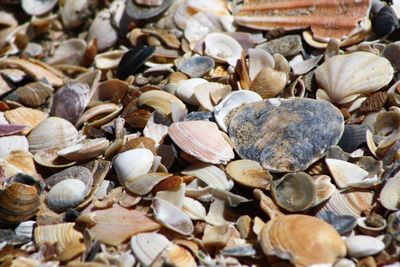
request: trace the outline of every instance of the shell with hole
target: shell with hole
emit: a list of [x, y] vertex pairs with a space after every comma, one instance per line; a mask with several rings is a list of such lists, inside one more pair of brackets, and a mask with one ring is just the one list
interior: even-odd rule
[[67, 179], [58, 183], [51, 188], [48, 194], [47, 199], [47, 203], [50, 209], [57, 211], [62, 211], [76, 206], [82, 202], [85, 198], [88, 192], [86, 184], [80, 180], [76, 179]]
[[328, 59], [316, 69], [315, 74], [316, 79], [319, 85], [322, 87], [323, 91], [319, 91], [321, 97], [326, 99], [336, 104], [343, 104], [351, 101], [361, 94], [369, 94], [377, 91], [390, 82], [393, 78], [394, 70], [390, 62], [386, 59], [370, 53], [364, 52], [355, 52], [350, 54], [334, 56]]

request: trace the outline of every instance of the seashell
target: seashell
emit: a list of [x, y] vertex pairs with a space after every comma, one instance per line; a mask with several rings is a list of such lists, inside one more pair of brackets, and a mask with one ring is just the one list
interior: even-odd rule
[[88, 192], [87, 188], [84, 182], [80, 180], [76, 179], [66, 179], [54, 185], [50, 190], [47, 197], [47, 203], [50, 209], [57, 211], [62, 211], [76, 206], [82, 202], [85, 198]]
[[87, 46], [86, 42], [81, 39], [75, 38], [71, 38], [60, 43], [57, 49], [55, 50], [54, 55], [47, 60], [47, 63], [54, 65], [55, 64], [79, 65], [83, 62], [84, 57]]
[[118, 177], [118, 179], [121, 185], [125, 185], [128, 181], [137, 177], [141, 175], [147, 174], [151, 168], [153, 164], [154, 158], [153, 154], [150, 149], [140, 148], [136, 148], [138, 149], [129, 150], [125, 152], [119, 154], [114, 160], [113, 164]]
[[157, 258], [168, 246], [172, 245], [170, 241], [163, 235], [156, 233], [142, 233], [132, 237], [130, 242], [132, 250], [134, 254], [144, 266], [150, 266]]
[[272, 180], [272, 177], [268, 171], [263, 169], [261, 165], [257, 161], [247, 160], [236, 160], [230, 162], [226, 167], [226, 172], [230, 178], [239, 184], [251, 188], [268, 189]]
[[400, 47], [398, 42], [393, 42], [395, 43], [391, 43], [386, 46], [385, 47], [381, 53], [381, 56], [384, 57], [390, 61], [395, 70], [396, 70], [400, 69], [400, 62], [398, 58], [396, 56], [399, 52]]
[[145, 20], [150, 19], [159, 15], [166, 11], [173, 1], [171, 0], [163, 0], [161, 5], [153, 6], [140, 5], [135, 1], [128, 1], [126, 7], [126, 13], [131, 19], [136, 20]]
[[[267, 223], [262, 229], [258, 238], [263, 252], [267, 255], [275, 255], [283, 259], [288, 259], [293, 264], [297, 266], [308, 266], [316, 264], [329, 264], [346, 255], [346, 247], [344, 242], [334, 228], [327, 223], [310, 215], [295, 215], [279, 216]], [[318, 253], [314, 252], [318, 249]]]
[[273, 69], [275, 65], [275, 63], [274, 59], [271, 54], [266, 51], [260, 48], [256, 48], [252, 49], [252, 48], [248, 50], [249, 58], [249, 75], [251, 80], [255, 80], [254, 79], [260, 71], [264, 69], [269, 68]]
[[202, 203], [192, 198], [186, 197], [185, 197], [183, 202], [182, 211], [186, 213], [192, 220], [199, 220], [204, 221], [206, 217], [206, 210]]
[[146, 148], [152, 151], [155, 156], [157, 153], [156, 148], [156, 144], [154, 140], [150, 138], [146, 137], [137, 137], [126, 142], [121, 148], [119, 152], [122, 153], [133, 149], [140, 148], [140, 146], [144, 146], [144, 148]]
[[177, 86], [175, 93], [178, 97], [189, 104], [198, 106], [199, 104], [194, 94], [195, 88], [196, 86], [207, 83], [207, 80], [200, 78], [193, 78], [191, 79], [185, 80], [178, 83]]
[[154, 90], [150, 90], [140, 95], [138, 99], [137, 105], [140, 106], [145, 105], [149, 106], [162, 113], [168, 116], [172, 113], [172, 103], [176, 102], [178, 107], [182, 110], [186, 110], [186, 106], [185, 105], [180, 99], [169, 93], [162, 91]]
[[136, 73], [140, 68], [153, 54], [155, 50], [155, 47], [152, 47], [144, 46], [142, 47], [135, 47], [125, 53], [122, 57], [118, 65], [117, 70], [117, 77], [122, 80], [124, 80], [130, 75], [136, 74]]
[[320, 61], [323, 57], [323, 55], [319, 55], [321, 56], [312, 57], [306, 60], [292, 64], [290, 64], [291, 69], [292, 68], [294, 76], [295, 75], [303, 75], [309, 72], [315, 67], [317, 66]]
[[386, 136], [396, 131], [400, 126], [400, 113], [396, 110], [390, 110], [392, 111], [383, 112], [378, 114], [376, 118], [374, 126], [375, 130], [376, 135]]
[[76, 179], [82, 181], [85, 185], [87, 189], [86, 192], [88, 192], [92, 186], [93, 182], [93, 178], [92, 174], [88, 168], [80, 166], [74, 166], [69, 168], [68, 168], [54, 174], [45, 179], [46, 187], [50, 188], [54, 187], [57, 184], [67, 179]]
[[355, 235], [349, 237], [344, 241], [346, 245], [348, 255], [352, 257], [358, 257], [356, 258], [364, 257], [377, 254], [378, 252], [382, 251], [385, 247], [384, 243], [380, 240], [376, 238], [370, 236], [362, 235]]
[[76, 162], [71, 162], [64, 159], [58, 156], [57, 153], [60, 149], [58, 147], [54, 148], [37, 151], [34, 155], [34, 162], [42, 166], [50, 168], [64, 168], [69, 167], [76, 164]]
[[[182, 209], [183, 203], [185, 197], [186, 185], [182, 183], [175, 188], [172, 188], [168, 190], [159, 191], [154, 195], [159, 198], [167, 201], [171, 203], [180, 209]], [[162, 182], [165, 181], [164, 179]]]
[[389, 35], [394, 31], [400, 27], [397, 16], [394, 10], [391, 6], [383, 6], [375, 16], [372, 22], [372, 27], [374, 32], [378, 38], [383, 38]]
[[24, 130], [22, 134], [27, 134], [40, 123], [48, 117], [48, 114], [41, 111], [29, 108], [24, 107], [20, 107], [15, 109], [5, 111], [4, 114], [5, 118], [9, 121], [10, 124], [24, 125], [28, 128]]
[[94, 63], [96, 67], [97, 68], [101, 70], [116, 69], [118, 66], [123, 56], [127, 51], [125, 50], [114, 50], [106, 52], [99, 54], [95, 55]]
[[103, 138], [98, 138], [96, 139], [86, 139], [81, 143], [67, 147], [63, 149], [58, 151], [57, 154], [58, 155], [71, 161], [82, 161], [92, 159], [104, 154], [105, 151], [108, 147], [110, 143], [107, 139]]
[[0, 137], [13, 135], [16, 134], [20, 133], [21, 131], [26, 130], [27, 127], [24, 125], [5, 124], [0, 124]]
[[[325, 91], [330, 101], [334, 103], [341, 104], [346, 103], [356, 98], [356, 95], [372, 93], [378, 90], [387, 84], [392, 80], [394, 71], [390, 63], [387, 59], [377, 56], [371, 53], [363, 52], [355, 52], [350, 54], [331, 57], [316, 69], [315, 74], [316, 79], [319, 84]], [[340, 79], [335, 81], [333, 84], [331, 77], [340, 77]], [[357, 70], [357, 73], [351, 72], [356, 70]]]
[[[203, 83], [198, 85], [194, 87], [194, 95], [197, 101], [200, 105], [202, 107], [206, 109], [206, 110], [213, 111], [214, 109], [214, 105], [211, 97], [211, 93], [212, 91], [225, 90], [226, 85], [219, 83], [207, 82], [209, 83]], [[187, 120], [187, 116], [186, 115], [185, 120]], [[212, 117], [212, 114], [209, 115]]]
[[[224, 138], [219, 131], [215, 123], [204, 121], [185, 121], [183, 122], [176, 122], [171, 125], [168, 130], [168, 133], [172, 140], [184, 151], [190, 155], [204, 162], [215, 164], [226, 163], [235, 157], [231, 146]], [[203, 134], [207, 132], [207, 136]]]
[[[357, 219], [357, 224], [358, 228], [362, 233], [367, 234], [371, 236], [376, 236], [385, 229], [387, 225], [386, 220], [381, 217], [380, 215], [373, 214], [368, 217], [362, 217]], [[371, 217], [373, 218], [372, 221], [374, 221], [374, 225], [369, 225], [367, 223]], [[375, 225], [376, 224], [382, 224], [380, 225]]]
[[[94, 127], [97, 127], [111, 120], [116, 116], [117, 116], [116, 111], [118, 113], [122, 108], [115, 104], [111, 103], [107, 103], [103, 104], [100, 104], [96, 106], [90, 108], [85, 111], [75, 124], [75, 126], [79, 128], [81, 125], [93, 119], [94, 118], [98, 118], [99, 115], [103, 115], [103, 118], [95, 121], [89, 122], [88, 124]], [[113, 117], [111, 118], [107, 116], [109, 115], [113, 115]], [[104, 119], [104, 121], [100, 120]]]
[[313, 206], [316, 206], [330, 198], [335, 191], [336, 190], [336, 186], [335, 185], [331, 183], [331, 179], [329, 176], [325, 175], [319, 175], [312, 177], [314, 183], [316, 187], [316, 197]]
[[0, 159], [2, 158], [4, 159], [8, 157], [12, 151], [19, 150], [28, 151], [29, 147], [28, 139], [24, 136], [11, 135], [13, 136], [10, 136], [0, 137]]
[[359, 218], [361, 213], [369, 212], [372, 208], [372, 203], [374, 192], [365, 190], [347, 190], [342, 192], [335, 190], [331, 197], [318, 212], [316, 216], [320, 216], [323, 212], [330, 211], [338, 215], [350, 215], [354, 217]]
[[289, 57], [297, 55], [303, 48], [300, 35], [286, 35], [282, 37], [274, 39], [258, 46], [260, 48], [264, 50], [272, 55], [278, 53], [284, 56], [285, 57]]
[[35, 216], [39, 209], [40, 203], [40, 199], [36, 187], [24, 184], [17, 182], [10, 185], [0, 192], [0, 220], [7, 223], [19, 223], [27, 220]]
[[71, 243], [60, 253], [59, 258], [61, 262], [67, 262], [72, 260], [80, 255], [87, 250], [85, 244], [81, 243]]
[[230, 112], [244, 104], [255, 102], [262, 100], [261, 96], [254, 92], [246, 90], [236, 91], [231, 93], [227, 96], [215, 107], [214, 114], [215, 119], [218, 125], [223, 131], [227, 132], [229, 123], [231, 117]]
[[203, 76], [210, 72], [211, 69], [213, 69], [215, 64], [213, 59], [209, 57], [205, 56], [196, 56], [185, 60], [179, 65], [178, 70], [192, 78], [198, 78]]
[[283, 72], [277, 71], [268, 67], [261, 70], [256, 76], [251, 84], [249, 89], [255, 92], [260, 95], [264, 99], [266, 99], [274, 97], [280, 93], [284, 88], [286, 84], [287, 80], [287, 75]]
[[154, 197], [152, 201], [152, 205], [151, 206], [153, 210], [155, 217], [161, 224], [167, 228], [179, 233], [183, 235], [190, 235], [194, 231], [194, 227], [192, 222], [190, 218], [184, 213], [179, 209], [172, 204], [165, 200], [159, 199], [161, 198]]
[[391, 178], [387, 180], [380, 193], [379, 199], [381, 204], [386, 208], [386, 209], [395, 211], [399, 209], [399, 204], [400, 196], [398, 188], [400, 187], [400, 176], [395, 175], [397, 176]]
[[217, 33], [213, 32], [215, 33], [210, 33], [206, 36], [204, 41], [205, 43], [205, 54], [221, 62], [226, 62], [231, 65], [235, 67], [237, 60], [241, 59], [242, 50], [243, 50], [240, 44], [236, 40], [229, 36], [225, 34], [221, 33]]
[[25, 106], [30, 107], [36, 108], [45, 103], [47, 99], [54, 92], [53, 88], [46, 84], [42, 82], [38, 81], [39, 82], [32, 82], [18, 88], [7, 96], [6, 99], [9, 100], [18, 102]]
[[50, 116], [60, 117], [74, 124], [78, 121], [79, 117], [81, 116], [89, 102], [89, 87], [87, 84], [79, 83], [67, 83], [54, 94], [53, 100], [50, 112]]
[[7, 156], [6, 161], [16, 167], [23, 172], [28, 174], [32, 176], [36, 176], [38, 174], [37, 173], [32, 154], [26, 150], [14, 150]]
[[69, 244], [79, 243], [83, 236], [80, 232], [74, 229], [75, 223], [58, 223], [60, 224], [47, 225], [43, 225], [37, 226], [34, 230], [34, 239], [36, 246], [40, 246], [46, 242], [50, 244], [54, 244], [57, 243], [57, 251], [63, 251]]
[[[273, 104], [268, 100], [247, 104], [238, 109], [233, 115], [229, 125], [229, 135], [234, 145], [235, 149], [242, 158], [254, 160], [258, 161], [263, 167], [270, 171], [277, 172], [294, 172], [304, 170], [324, 155], [329, 147], [333, 146], [339, 141], [344, 129], [343, 117], [339, 110], [328, 102], [309, 99], [293, 98], [294, 99], [279, 100], [279, 106]], [[329, 126], [324, 122], [330, 121]], [[284, 124], [280, 123], [285, 120]]]
[[100, 83], [95, 91], [92, 96], [90, 101], [89, 106], [91, 106], [95, 105], [100, 102], [105, 101], [110, 101], [117, 104], [121, 102], [122, 100], [126, 95], [129, 90], [129, 85], [125, 82], [118, 79], [110, 79], [108, 80]]
[[360, 109], [361, 112], [368, 112], [379, 111], [385, 105], [386, 101], [388, 98], [388, 93], [386, 92], [378, 92], [370, 96], [361, 104]]
[[68, 121], [64, 119], [56, 117], [48, 117], [48, 118], [39, 123], [28, 135], [29, 149], [32, 153], [43, 150], [59, 147], [63, 148], [74, 144], [77, 140], [78, 136], [78, 132], [74, 126]]
[[209, 164], [202, 163], [198, 163], [190, 166], [182, 171], [181, 173], [185, 175], [189, 175], [194, 176], [202, 181], [209, 186], [220, 189], [224, 190], [228, 190], [232, 188], [233, 184], [229, 182], [224, 172], [216, 166]]
[[311, 177], [307, 174], [303, 172], [297, 173], [290, 173], [285, 175], [280, 179], [271, 183], [271, 193], [274, 200], [277, 205], [281, 207], [290, 212], [296, 212], [303, 211], [309, 208], [314, 204], [316, 197], [317, 190], [315, 185]]
[[[332, 38], [341, 39], [350, 35], [353, 29], [357, 28], [359, 21], [363, 18], [368, 15], [370, 2], [366, 0], [357, 2], [351, 0], [347, 0], [341, 4], [337, 3], [327, 3], [323, 1], [319, 1], [311, 2], [307, 1], [295, 2], [283, 0], [277, 2], [269, 0], [258, 1], [254, 0], [250, 0], [243, 5], [235, 16], [235, 21], [240, 25], [256, 29], [266, 30], [270, 30], [282, 28], [288, 30], [304, 29], [310, 27], [315, 37], [322, 39], [327, 39]], [[344, 11], [342, 7], [343, 3], [349, 8]]]
[[203, 42], [205, 36], [212, 32], [220, 32], [224, 30], [221, 24], [222, 18], [221, 19], [212, 13], [207, 11], [200, 11], [195, 14], [187, 19], [186, 26], [184, 32], [185, 39], [189, 42], [189, 46], [192, 50], [196, 48], [200, 42]]
[[88, 39], [89, 41], [96, 37], [96, 42], [98, 51], [103, 51], [113, 46], [117, 42], [118, 38], [118, 32], [112, 27], [111, 22], [111, 14], [109, 10], [106, 9], [101, 11], [97, 14], [90, 27], [88, 31]]
[[63, 26], [67, 29], [72, 29], [77, 27], [85, 22], [87, 17], [91, 14], [88, 11], [90, 1], [75, 0], [71, 0], [69, 1], [64, 1], [62, 7], [60, 4], [60, 15]]
[[139, 195], [145, 195], [151, 192], [152, 189], [158, 184], [162, 181], [171, 176], [171, 174], [167, 173], [156, 172], [154, 173], [150, 173], [137, 176], [131, 178], [125, 182], [125, 186], [129, 191]]
[[400, 211], [396, 211], [389, 215], [388, 219], [387, 220], [387, 232], [397, 241], [399, 241], [400, 239], [400, 225], [399, 221], [400, 217]]
[[27, 238], [31, 239], [33, 235], [33, 229], [36, 224], [36, 222], [31, 220], [32, 221], [25, 221], [20, 223], [15, 229], [15, 231], [16, 235], [21, 236], [27, 237]]
[[334, 159], [325, 159], [325, 162], [328, 167], [331, 174], [336, 184], [340, 188], [345, 188], [350, 186], [361, 181], [368, 176], [368, 172], [354, 164], [345, 161]]
[[319, 217], [331, 225], [337, 230], [339, 234], [343, 235], [351, 232], [357, 225], [357, 220], [355, 217], [348, 215], [337, 215], [330, 211], [326, 211], [328, 212], [321, 213]]
[[21, 3], [22, 8], [24, 12], [32, 16], [38, 16], [43, 15], [48, 12], [52, 10], [57, 3], [57, 1], [55, 0], [46, 1], [28, 0], [22, 0]]
[[207, 247], [226, 247], [230, 239], [235, 238], [237, 237], [233, 235], [237, 235], [237, 231], [233, 225], [225, 224], [223, 225], [215, 225], [217, 226], [206, 225], [203, 236], [202, 241], [203, 244]]
[[149, 111], [145, 109], [140, 109], [140, 108], [134, 111], [130, 112], [129, 112], [127, 106], [122, 112], [121, 116], [125, 119], [126, 124], [127, 124], [133, 128], [138, 128], [142, 129], [145, 128], [150, 118], [152, 113]]
[[348, 152], [352, 152], [356, 150], [357, 148], [366, 143], [366, 132], [368, 128], [366, 125], [357, 125], [353, 124], [351, 125], [345, 125], [344, 131], [342, 136], [338, 144], [344, 151]]

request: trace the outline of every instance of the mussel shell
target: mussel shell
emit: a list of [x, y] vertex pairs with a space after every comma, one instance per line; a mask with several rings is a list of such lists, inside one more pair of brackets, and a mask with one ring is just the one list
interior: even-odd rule
[[127, 0], [126, 12], [131, 19], [136, 20], [144, 20], [152, 18], [157, 16], [164, 12], [168, 7], [172, 4], [173, 0], [163, 0], [162, 4], [158, 6], [153, 6], [149, 7], [149, 6], [138, 5], [135, 0]]
[[186, 121], [200, 121], [198, 120], [207, 121], [214, 121], [213, 118], [213, 114], [212, 112], [202, 111], [194, 111], [185, 116], [183, 120]]
[[348, 152], [352, 152], [358, 148], [360, 146], [366, 142], [366, 132], [368, 128], [366, 125], [356, 125], [352, 124], [350, 125], [345, 125], [344, 131], [342, 136], [338, 144], [344, 151]]
[[399, 28], [399, 22], [396, 14], [391, 6], [383, 6], [377, 14], [374, 19], [372, 25], [373, 30], [379, 39], [380, 38], [384, 37], [390, 34], [395, 30]]
[[[155, 47], [143, 46], [141, 47], [135, 47], [130, 50], [123, 55], [118, 65], [117, 70], [117, 77], [122, 80], [126, 79], [129, 75], [134, 74], [138, 71], [143, 64], [147, 61], [147, 59], [151, 57], [155, 50]], [[133, 2], [132, 0], [128, 2]]]

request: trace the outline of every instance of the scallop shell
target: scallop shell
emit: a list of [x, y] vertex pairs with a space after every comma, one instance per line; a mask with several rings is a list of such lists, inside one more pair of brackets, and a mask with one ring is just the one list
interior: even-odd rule
[[206, 36], [204, 41], [205, 43], [205, 54], [217, 60], [222, 62], [226, 62], [233, 66], [237, 65], [236, 64], [237, 60], [241, 58], [242, 50], [243, 50], [240, 44], [236, 40], [229, 36], [225, 34], [221, 33], [211, 33]]
[[51, 244], [57, 243], [57, 250], [61, 252], [70, 244], [79, 243], [83, 236], [80, 232], [74, 229], [75, 223], [60, 223], [60, 224], [37, 226], [34, 230], [34, 237], [35, 243], [38, 247], [47, 242]]
[[[354, 99], [360, 94], [368, 94], [377, 91], [381, 88], [386, 85], [392, 80], [394, 72], [393, 68], [388, 60], [382, 57], [377, 56], [371, 53], [363, 52], [355, 52], [350, 54], [334, 56], [330, 58], [317, 68], [315, 72], [316, 79], [328, 97], [331, 102], [339, 104], [346, 103]], [[332, 77], [341, 77], [337, 79]]]
[[45, 120], [48, 116], [48, 114], [44, 112], [37, 110], [29, 108], [24, 107], [20, 107], [15, 109], [5, 111], [4, 114], [5, 118], [12, 124], [25, 125], [28, 127], [23, 132], [23, 134], [27, 134], [40, 123]]
[[71, 161], [82, 161], [95, 158], [99, 156], [104, 154], [105, 150], [109, 147], [109, 141], [104, 138], [98, 138], [96, 139], [89, 139], [85, 140], [81, 143], [67, 147], [57, 152], [57, 155], [61, 156]]
[[15, 182], [0, 192], [0, 220], [4, 222], [11, 223], [19, 223], [27, 220], [35, 216], [39, 209], [40, 204], [40, 200], [37, 189], [33, 186]]
[[231, 178], [236, 182], [242, 185], [252, 188], [269, 189], [269, 186], [272, 180], [272, 177], [268, 171], [263, 169], [261, 165], [256, 161], [248, 160], [236, 160], [229, 163], [226, 168], [226, 172], [229, 176]]
[[215, 164], [226, 163], [235, 157], [232, 148], [219, 131], [215, 123], [204, 121], [185, 121], [183, 122], [176, 122], [172, 124], [168, 130], [168, 133], [171, 138], [183, 151], [204, 162]]
[[85, 198], [88, 191], [85, 183], [80, 180], [76, 179], [67, 179], [58, 183], [51, 188], [48, 194], [47, 199], [47, 203], [50, 209], [57, 211], [62, 211], [76, 206], [82, 202]]
[[182, 171], [181, 173], [185, 175], [189, 175], [197, 177], [199, 179], [209, 186], [210, 186], [224, 190], [229, 190], [233, 185], [228, 180], [224, 172], [216, 166], [209, 164], [202, 163], [198, 163], [190, 166]]
[[132, 237], [130, 242], [131, 248], [134, 254], [144, 266], [150, 266], [156, 259], [166, 248], [172, 244], [165, 236], [157, 233], [142, 233]]
[[77, 141], [78, 135], [78, 131], [71, 123], [64, 119], [56, 117], [49, 117], [36, 126], [28, 135], [29, 149], [32, 153], [42, 150], [54, 148], [59, 147], [63, 148], [72, 145]]
[[[357, 28], [359, 20], [368, 15], [370, 5], [370, 1], [366, 0], [359, 1], [349, 0], [345, 0], [341, 2], [326, 2], [321, 0], [315, 1], [304, 0], [298, 1], [294, 1], [282, 0], [278, 1], [270, 0], [247, 0], [235, 16], [235, 20], [238, 24], [255, 29], [270, 30], [281, 28], [288, 30], [304, 29], [310, 27], [315, 37], [328, 39], [331, 38], [341, 39], [348, 36], [353, 29]], [[345, 11], [342, 6], [346, 6]]]
[[118, 179], [121, 185], [125, 185], [129, 180], [142, 175], [147, 174], [153, 165], [154, 157], [153, 153], [149, 150], [144, 148], [138, 148], [136, 149], [130, 150], [119, 154], [115, 159], [113, 164], [118, 177]]
[[[314, 217], [305, 215], [289, 215], [285, 216], [279, 216], [273, 220], [269, 221], [262, 229], [259, 238], [262, 250], [267, 255], [275, 255], [283, 259], [288, 259], [297, 266], [308, 266], [316, 264], [328, 264], [332, 263], [346, 255], [346, 247], [344, 242], [341, 237], [333, 227], [327, 223]], [[314, 252], [318, 250], [318, 254]]]
[[155, 197], [152, 201], [152, 207], [155, 217], [161, 224], [167, 228], [179, 233], [183, 235], [190, 235], [194, 231], [194, 227], [192, 222], [190, 218], [184, 213], [179, 209], [172, 204], [165, 200]]
[[303, 211], [309, 208], [314, 204], [316, 197], [317, 190], [315, 185], [311, 177], [307, 174], [303, 172], [299, 172], [297, 173], [291, 173], [287, 174], [280, 179], [272, 182], [271, 186], [271, 190], [272, 196], [275, 202], [279, 206], [290, 212], [298, 212]]
[[381, 191], [379, 196], [380, 202], [386, 209], [395, 211], [399, 209], [400, 191], [399, 193], [400, 183], [400, 176], [396, 176], [391, 178], [387, 180]]
[[3, 159], [9, 156], [11, 152], [17, 150], [21, 150], [28, 151], [29, 147], [28, 139], [24, 136], [11, 135], [13, 136], [10, 136], [0, 137], [0, 159], [3, 158]]

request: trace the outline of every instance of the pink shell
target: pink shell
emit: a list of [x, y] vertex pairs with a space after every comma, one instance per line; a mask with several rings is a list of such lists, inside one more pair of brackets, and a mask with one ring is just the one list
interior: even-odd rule
[[171, 138], [183, 151], [204, 162], [215, 164], [225, 164], [234, 158], [234, 153], [232, 148], [228, 142], [223, 137], [215, 123], [206, 121], [186, 121], [182, 122], [177, 122], [172, 124], [167, 132]]
[[0, 126], [0, 137], [10, 135], [16, 134], [27, 128], [27, 126], [23, 125], [4, 124], [3, 124], [1, 125]]

